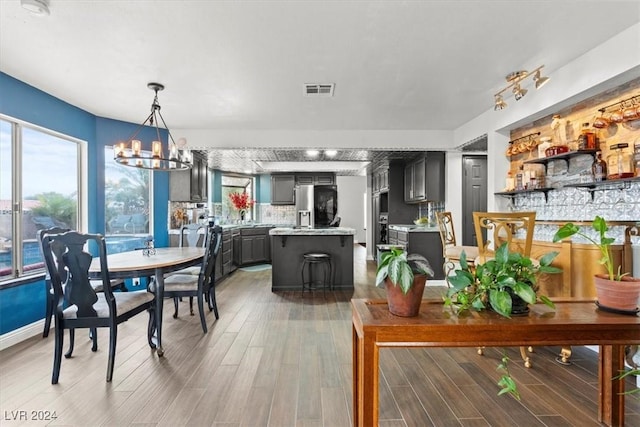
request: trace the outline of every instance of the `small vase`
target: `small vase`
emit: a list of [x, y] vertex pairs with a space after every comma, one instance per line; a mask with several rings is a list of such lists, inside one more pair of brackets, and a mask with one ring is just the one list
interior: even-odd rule
[[395, 285], [388, 279], [385, 280], [385, 285], [389, 310], [391, 314], [402, 317], [416, 317], [419, 313], [422, 299], [427, 277], [426, 275], [415, 275], [412, 286], [406, 294], [403, 293], [400, 287]]

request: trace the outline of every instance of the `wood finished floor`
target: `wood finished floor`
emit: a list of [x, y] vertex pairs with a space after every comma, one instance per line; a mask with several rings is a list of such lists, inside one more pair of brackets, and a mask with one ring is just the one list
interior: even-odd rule
[[[163, 339], [166, 357], [160, 358], [148, 348], [145, 335], [146, 314], [131, 320], [119, 328], [114, 382], [105, 383], [108, 333], [99, 331], [99, 352], [92, 353], [84, 332], [79, 332], [73, 359], [63, 359], [59, 385], [50, 385], [54, 334], [46, 339], [36, 337], [0, 352], [0, 426], [38, 425], [93, 426], [324, 426], [351, 426], [352, 412], [351, 316], [350, 297], [384, 297], [373, 285], [375, 264], [365, 261], [365, 248], [356, 245], [355, 293], [327, 293], [326, 300], [318, 290], [313, 296], [293, 292], [271, 293], [271, 271], [250, 272], [238, 271], [221, 283], [217, 292], [220, 320], [208, 313], [209, 334], [202, 334], [198, 316], [188, 316], [187, 302], [182, 302], [180, 319], [172, 319], [172, 304], [165, 304]], [[584, 348], [574, 348], [573, 365], [565, 367], [553, 362], [560, 348], [535, 348], [532, 370], [523, 368], [516, 348], [509, 350], [512, 371], [522, 394], [522, 402], [497, 394], [497, 349], [487, 349], [485, 356], [478, 356], [473, 348], [443, 349], [385, 349], [381, 350], [380, 426], [597, 426], [597, 355]], [[640, 426], [640, 399], [626, 397], [626, 426]], [[30, 419], [33, 411], [55, 411], [57, 418], [51, 422], [13, 420], [23, 410]], [[427, 287], [426, 297], [440, 297], [441, 287]]]

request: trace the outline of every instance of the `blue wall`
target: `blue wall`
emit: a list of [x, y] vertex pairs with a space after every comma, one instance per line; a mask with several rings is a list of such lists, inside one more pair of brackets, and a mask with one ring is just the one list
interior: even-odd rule
[[[0, 71], [0, 113], [11, 117], [86, 141], [88, 146], [88, 186], [87, 190], [89, 218], [88, 231], [105, 233], [104, 210], [104, 147], [129, 136], [138, 125], [130, 123], [98, 117], [22, 82]], [[44, 280], [0, 289], [0, 335], [42, 319], [45, 312], [44, 294], [45, 289]], [[167, 217], [168, 219], [169, 177], [168, 173], [153, 173], [154, 236], [156, 247], [168, 246]], [[150, 139], [154, 135], [149, 128], [141, 132], [141, 137]], [[146, 115], [145, 111], [140, 113]]]

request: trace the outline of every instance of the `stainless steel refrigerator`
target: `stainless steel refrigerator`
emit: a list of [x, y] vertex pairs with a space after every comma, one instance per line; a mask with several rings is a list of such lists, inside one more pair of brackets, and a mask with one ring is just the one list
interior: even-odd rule
[[337, 186], [333, 185], [301, 185], [296, 187], [295, 199], [296, 203], [296, 227], [316, 228], [329, 227], [336, 224], [338, 208], [337, 203]]

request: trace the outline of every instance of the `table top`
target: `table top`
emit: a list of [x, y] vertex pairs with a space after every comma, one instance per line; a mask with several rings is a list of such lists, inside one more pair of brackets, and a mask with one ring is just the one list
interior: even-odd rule
[[[130, 251], [114, 254], [107, 255], [107, 262], [110, 273], [113, 277], [114, 273], [149, 270], [154, 270], [160, 268], [181, 268], [180, 266], [184, 264], [195, 263], [199, 261], [203, 258], [205, 250], [200, 247], [171, 247], [167, 248], [155, 248], [155, 255], [147, 256], [143, 255], [142, 250]], [[90, 273], [100, 273], [100, 263], [99, 258], [94, 258], [89, 270]]]
[[372, 334], [376, 342], [397, 343], [410, 341], [423, 346], [444, 346], [461, 347], [485, 345], [490, 346], [521, 345], [591, 345], [640, 344], [640, 317], [636, 315], [625, 315], [606, 312], [597, 308], [594, 301], [557, 300], [555, 310], [541, 304], [531, 305], [529, 315], [505, 318], [489, 310], [481, 312], [470, 311], [457, 316], [439, 300], [423, 300], [419, 316], [407, 318], [391, 315], [385, 300], [352, 299], [353, 317], [353, 325], [359, 333]]

